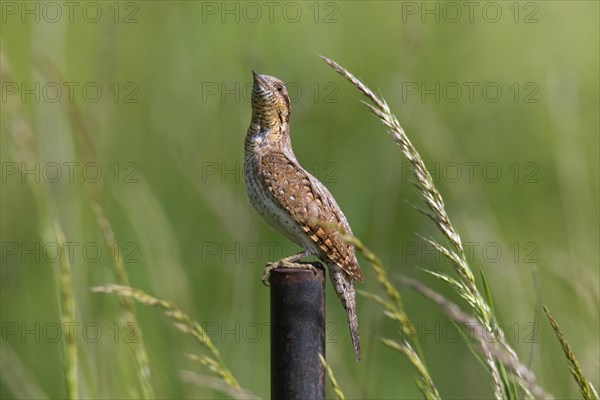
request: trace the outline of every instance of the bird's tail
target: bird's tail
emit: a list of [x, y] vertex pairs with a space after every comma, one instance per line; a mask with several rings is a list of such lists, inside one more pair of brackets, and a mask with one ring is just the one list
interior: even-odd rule
[[346, 273], [336, 265], [329, 265], [330, 277], [335, 290], [343, 305], [346, 312], [356, 360], [359, 361], [361, 357], [360, 340], [359, 336], [358, 323], [356, 311], [355, 292], [352, 277]]

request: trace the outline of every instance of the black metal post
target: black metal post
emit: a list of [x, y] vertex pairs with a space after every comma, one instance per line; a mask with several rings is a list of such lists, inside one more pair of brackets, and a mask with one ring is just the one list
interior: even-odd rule
[[325, 371], [319, 359], [319, 352], [325, 356], [325, 286], [324, 271], [320, 263], [309, 263], [317, 268], [317, 273], [309, 269], [279, 268], [271, 270], [269, 280], [270, 284], [271, 350], [271, 398], [276, 399], [325, 399]]

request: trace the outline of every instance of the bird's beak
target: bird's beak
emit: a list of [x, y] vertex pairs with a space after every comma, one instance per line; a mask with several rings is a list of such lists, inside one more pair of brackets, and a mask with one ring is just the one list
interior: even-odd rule
[[265, 89], [268, 87], [268, 83], [266, 79], [261, 75], [257, 73], [254, 71], [252, 71], [254, 79], [254, 85], [257, 85]]

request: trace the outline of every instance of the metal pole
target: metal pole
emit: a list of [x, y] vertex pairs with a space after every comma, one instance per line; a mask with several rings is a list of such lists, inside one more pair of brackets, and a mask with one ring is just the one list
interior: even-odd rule
[[271, 398], [276, 399], [325, 399], [325, 371], [318, 356], [319, 352], [325, 356], [325, 288], [324, 270], [321, 265], [315, 262], [311, 264], [317, 268], [317, 273], [309, 269], [279, 268], [271, 270], [269, 280], [270, 284], [271, 350]]

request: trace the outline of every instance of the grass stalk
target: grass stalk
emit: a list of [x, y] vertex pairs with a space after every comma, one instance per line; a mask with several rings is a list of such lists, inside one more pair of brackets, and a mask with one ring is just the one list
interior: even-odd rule
[[[59, 300], [59, 308], [60, 318], [62, 326], [74, 326], [75, 322], [75, 308], [72, 283], [71, 266], [67, 257], [60, 257], [59, 276], [58, 280], [60, 302]], [[63, 336], [63, 343], [65, 363], [65, 372], [67, 397], [70, 399], [76, 399], [80, 398], [78, 390], [78, 368], [77, 347], [74, 329], [68, 329]], [[66, 250], [64, 245], [66, 241], [64, 234], [58, 222], [53, 223], [53, 232], [62, 254], [66, 254]]]
[[433, 382], [425, 365], [423, 364], [422, 359], [413, 349], [409, 342], [404, 340], [401, 342], [383, 337], [382, 341], [385, 345], [405, 355], [417, 371], [422, 378], [422, 382], [417, 382], [417, 385], [426, 399], [439, 399], [441, 398]]
[[[129, 285], [128, 275], [124, 265], [124, 261], [109, 220], [106, 217], [102, 208], [99, 203], [92, 201], [92, 208], [96, 217], [97, 223], [103, 234], [104, 240], [112, 255], [114, 273], [118, 284], [125, 286]], [[137, 367], [136, 369], [142, 393], [143, 399], [150, 399], [154, 398], [154, 391], [151, 382], [151, 370], [149, 358], [144, 343], [142, 329], [135, 329], [132, 335], [134, 336], [131, 341], [128, 341]], [[135, 313], [134, 304], [130, 298], [124, 296], [120, 296], [119, 301], [122, 312], [122, 318], [127, 323], [131, 322], [139, 326]]]
[[544, 305], [543, 309], [560, 343], [568, 362], [571, 373], [579, 388], [582, 397], [586, 400], [598, 400], [598, 394], [597, 392], [591, 383], [584, 375], [580, 365], [573, 352], [571, 347], [557, 322], [547, 308]]
[[202, 326], [197, 322], [191, 319], [188, 315], [173, 304], [167, 301], [153, 297], [140, 290], [128, 286], [111, 284], [109, 285], [93, 287], [91, 290], [95, 293], [108, 293], [131, 299], [141, 304], [158, 307], [164, 310], [166, 314], [174, 323], [177, 328], [184, 333], [194, 337], [197, 341], [211, 353], [212, 357], [206, 356], [198, 356], [195, 360], [200, 362], [221, 378], [226, 384], [235, 389], [241, 389], [241, 387], [236, 379], [225, 363], [219, 351], [214, 345]]
[[[5, 105], [8, 118], [7, 124], [15, 146], [16, 158], [29, 165], [40, 162], [39, 144], [36, 136], [27, 121], [23, 118], [20, 104], [12, 98]], [[56, 206], [47, 182], [36, 182], [28, 180], [40, 215], [41, 225], [43, 229], [42, 235], [49, 234], [52, 238], [48, 241], [58, 243], [63, 255], [68, 253], [65, 248], [66, 238], [56, 211]], [[75, 322], [75, 303], [72, 284], [72, 268], [67, 256], [60, 259], [55, 279], [59, 317], [63, 326], [72, 326]], [[62, 336], [64, 359], [65, 385], [67, 399], [80, 399], [78, 380], [78, 346], [73, 330], [69, 329], [67, 333]], [[0, 51], [0, 81], [4, 82], [13, 80], [10, 67], [4, 53]]]
[[[85, 180], [86, 194], [97, 224], [100, 229], [107, 247], [112, 255], [112, 264], [117, 283], [128, 287], [129, 283], [128, 274], [112, 227], [102, 205], [105, 197], [104, 185], [100, 182], [91, 183]], [[86, 124], [85, 119], [77, 106], [65, 98], [60, 103], [69, 122], [76, 152], [86, 163], [97, 162], [95, 150], [91, 133]], [[136, 371], [141, 390], [141, 397], [145, 399], [151, 399], [155, 398], [151, 380], [151, 369], [148, 355], [144, 344], [142, 330], [138, 329], [133, 333], [134, 337], [129, 343], [136, 366]], [[37, 56], [39, 69], [49, 80], [63, 82], [65, 81], [60, 71], [48, 57]], [[122, 318], [127, 323], [132, 323], [139, 326], [135, 313], [134, 304], [129, 298], [120, 297], [119, 301], [122, 311]]]
[[[412, 166], [415, 180], [413, 182], [418, 194], [426, 205], [426, 209], [417, 208], [434, 223], [448, 241], [449, 245], [445, 246], [433, 240], [425, 239], [448, 259], [459, 278], [453, 279], [442, 273], [434, 273], [437, 277], [450, 284], [472, 309], [478, 320], [485, 328], [489, 336], [500, 341], [504, 341], [504, 334], [499, 326], [495, 323], [496, 319], [490, 306], [477, 287], [474, 275], [468, 263], [460, 235], [454, 227], [446, 211], [444, 201], [433, 180], [422, 158], [410, 140], [396, 117], [391, 111], [387, 103], [347, 70], [335, 62], [325, 57], [321, 56], [324, 61], [337, 72], [353, 84], [369, 101], [361, 101], [387, 128], [393, 140], [400, 148], [403, 154]], [[497, 399], [503, 399], [505, 394], [511, 393], [511, 384], [501, 377], [501, 370], [490, 354], [486, 352], [483, 356], [492, 380], [492, 388]], [[505, 351], [511, 354], [512, 359], [519, 360], [513, 349], [506, 344]], [[527, 381], [523, 376], [518, 376], [517, 382]], [[528, 394], [528, 385], [521, 385], [522, 389]], [[516, 369], [517, 374], [522, 370]]]
[[[382, 305], [385, 309], [384, 313], [387, 317], [400, 323], [403, 333], [409, 338], [412, 345], [407, 341], [396, 342], [396, 350], [402, 348], [401, 352], [407, 356], [417, 371], [421, 379], [417, 384], [427, 399], [441, 399], [440, 395], [426, 366], [424, 354], [417, 336], [417, 333], [405, 309], [400, 293], [393, 285], [388, 277], [387, 273], [383, 267], [381, 260], [362, 243], [358, 238], [343, 232], [343, 239], [353, 244], [355, 248], [369, 263], [377, 281], [380, 283], [389, 300], [386, 300], [379, 296], [365, 291], [358, 291], [358, 293]], [[386, 344], [386, 339], [382, 339], [383, 343]]]
[[547, 399], [552, 397], [542, 389], [535, 381], [535, 376], [533, 372], [523, 364], [519, 360], [503, 338], [494, 337], [489, 335], [487, 328], [478, 320], [470, 316], [462, 311], [459, 306], [417, 281], [403, 277], [399, 279], [402, 284], [412, 288], [438, 305], [441, 310], [453, 321], [462, 325], [474, 333], [474, 336], [480, 344], [484, 357], [501, 362], [512, 371], [517, 379], [525, 389], [528, 394], [530, 393], [535, 399]]
[[325, 368], [328, 378], [332, 385], [335, 394], [337, 399], [340, 400], [345, 400], [345, 396], [335, 377], [333, 373], [333, 371], [326, 361], [323, 355], [319, 354], [320, 361], [324, 368]]

